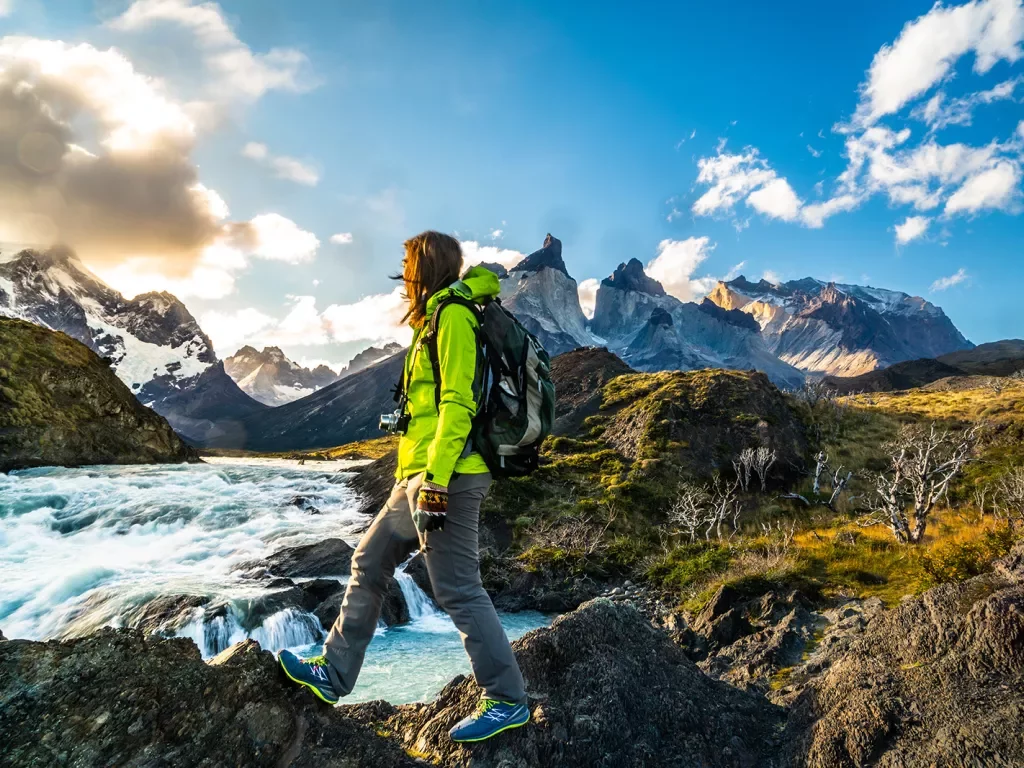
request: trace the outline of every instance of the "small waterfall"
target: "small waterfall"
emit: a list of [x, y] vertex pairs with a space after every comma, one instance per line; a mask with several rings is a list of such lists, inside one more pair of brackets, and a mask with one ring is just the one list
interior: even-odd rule
[[295, 608], [287, 608], [268, 617], [261, 626], [253, 630], [250, 634], [251, 639], [256, 640], [262, 648], [275, 653], [281, 649], [308, 646], [321, 641], [324, 636], [319, 620], [310, 614]]
[[226, 613], [207, 619], [202, 608], [198, 609], [195, 618], [176, 632], [176, 636], [191, 638], [200, 650], [203, 658], [209, 659], [238, 642], [248, 639], [256, 640], [263, 649], [276, 653], [282, 649], [309, 646], [321, 641], [324, 635], [319, 622], [314, 616], [294, 608], [287, 608], [271, 615], [258, 627], [247, 634], [243, 629], [233, 607]]
[[395, 576], [407, 605], [410, 617], [410, 628], [416, 631], [435, 633], [445, 633], [457, 631], [451, 621], [445, 613], [437, 608], [431, 599], [415, 582], [412, 577], [405, 573], [403, 567], [395, 571]]

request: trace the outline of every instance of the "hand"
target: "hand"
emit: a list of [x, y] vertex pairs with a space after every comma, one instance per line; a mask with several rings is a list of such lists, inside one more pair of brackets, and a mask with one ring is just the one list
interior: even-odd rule
[[448, 502], [448, 487], [438, 485], [429, 481], [425, 481], [418, 492], [416, 508], [413, 514], [414, 523], [420, 534], [435, 530], [443, 530], [446, 517]]

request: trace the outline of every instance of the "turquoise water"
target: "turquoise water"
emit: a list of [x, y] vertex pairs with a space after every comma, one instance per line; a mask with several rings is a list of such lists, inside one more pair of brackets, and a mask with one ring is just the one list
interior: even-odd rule
[[[264, 557], [281, 547], [305, 544], [333, 535], [355, 545], [368, 518], [358, 514], [359, 500], [346, 481], [352, 477], [340, 463], [300, 466], [284, 461], [218, 460], [207, 464], [128, 467], [44, 468], [0, 476], [0, 628], [8, 638], [59, 639], [81, 636], [104, 626], [130, 626], [141, 608], [161, 597], [188, 595], [206, 596], [220, 611], [199, 608], [177, 615], [160, 633], [192, 638], [207, 659], [233, 642], [252, 637], [269, 651], [318, 649], [325, 635], [317, 619], [299, 608], [287, 608], [262, 619], [254, 628], [248, 609], [266, 592], [261, 584], [240, 578], [238, 565]], [[348, 701], [383, 699], [398, 703], [428, 699], [455, 675], [470, 671], [456, 628], [403, 573], [398, 577], [413, 620], [405, 626], [379, 630], [367, 654], [363, 675]], [[542, 614], [524, 613], [501, 617], [511, 639], [549, 622]], [[321, 514], [311, 516], [291, 503], [297, 495], [312, 497]]]

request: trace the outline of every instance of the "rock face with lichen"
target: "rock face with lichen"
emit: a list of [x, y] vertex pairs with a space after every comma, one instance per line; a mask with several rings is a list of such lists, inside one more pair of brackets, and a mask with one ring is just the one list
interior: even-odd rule
[[64, 334], [20, 320], [0, 317], [0, 472], [35, 466], [78, 466], [94, 464], [129, 464], [198, 461], [197, 453], [180, 439], [163, 417], [142, 405], [103, 359], [85, 345]]

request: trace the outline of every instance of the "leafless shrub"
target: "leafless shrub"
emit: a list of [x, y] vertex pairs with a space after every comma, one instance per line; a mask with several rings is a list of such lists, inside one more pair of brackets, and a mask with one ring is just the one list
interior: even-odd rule
[[854, 475], [852, 471], [843, 472], [844, 467], [840, 465], [833, 469], [829, 463], [829, 455], [822, 451], [815, 456], [816, 462], [812, 494], [809, 498], [795, 493], [784, 494], [781, 498], [799, 500], [809, 507], [824, 506], [835, 514], [838, 510], [836, 504], [843, 493], [847, 491], [848, 486]]
[[989, 388], [994, 394], [999, 395], [1004, 391], [1008, 383], [1009, 383], [1007, 379], [999, 377], [993, 377], [989, 379], [988, 386]]
[[778, 520], [773, 523], [762, 523], [761, 527], [767, 542], [765, 554], [766, 565], [770, 568], [776, 567], [784, 561], [790, 550], [796, 531], [796, 521], [785, 522]]
[[1008, 472], [997, 481], [996, 490], [997, 504], [1010, 524], [1024, 526], [1024, 467], [1016, 467]]
[[530, 530], [537, 546], [556, 548], [591, 556], [604, 544], [605, 534], [618, 516], [618, 509], [614, 505], [609, 507], [608, 516], [603, 525], [595, 521], [589, 516], [574, 516], [553, 521], [545, 521]]
[[834, 401], [838, 398], [838, 391], [830, 386], [822, 379], [815, 379], [808, 376], [800, 388], [793, 391], [793, 395], [800, 401], [805, 403], [812, 408], [816, 408], [819, 404]]
[[750, 481], [756, 475], [760, 482], [762, 493], [766, 490], [767, 477], [770, 470], [777, 458], [777, 454], [775, 450], [763, 446], [756, 448], [746, 447], [733, 462], [733, 466], [741, 487], [745, 492], [749, 490]]
[[[919, 543], [923, 539], [929, 517], [936, 504], [946, 496], [950, 483], [972, 458], [977, 441], [976, 434], [977, 428], [956, 432], [933, 425], [927, 426], [907, 425], [902, 428], [897, 438], [885, 446], [889, 455], [890, 469], [875, 476], [876, 490], [873, 507], [869, 515], [860, 521], [861, 525], [888, 524], [898, 542]], [[913, 510], [914, 524], [911, 528], [907, 510]]]
[[1012, 381], [1017, 382], [1024, 381], [1024, 367], [1012, 373], [1008, 378]]
[[738, 528], [742, 509], [736, 496], [739, 485], [738, 478], [731, 483], [724, 482], [717, 474], [710, 484], [700, 485], [685, 483], [681, 486], [676, 499], [668, 512], [669, 522], [677, 532], [687, 535], [690, 542], [694, 541], [699, 531], [703, 529], [705, 539], [710, 541], [712, 530], [720, 540], [723, 526], [728, 520], [734, 533]]

